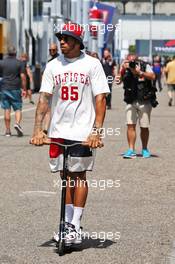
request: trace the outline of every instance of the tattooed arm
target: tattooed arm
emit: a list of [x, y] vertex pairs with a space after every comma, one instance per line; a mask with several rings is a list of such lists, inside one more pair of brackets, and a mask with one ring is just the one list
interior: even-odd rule
[[49, 100], [52, 95], [48, 93], [42, 92], [41, 92], [37, 106], [36, 112], [35, 115], [35, 121], [33, 135], [30, 141], [31, 144], [38, 145], [43, 145], [44, 141], [44, 140], [46, 137], [42, 130], [42, 123], [45, 115], [48, 109], [48, 106]]

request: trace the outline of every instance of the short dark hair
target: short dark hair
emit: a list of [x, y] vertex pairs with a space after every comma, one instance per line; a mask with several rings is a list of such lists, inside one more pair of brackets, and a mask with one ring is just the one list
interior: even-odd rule
[[8, 50], [8, 55], [12, 56], [16, 55], [16, 50], [15, 46], [12, 45], [8, 47], [7, 52]]
[[111, 49], [106, 47], [104, 50], [104, 51], [107, 50], [108, 52], [112, 52], [109, 50]]

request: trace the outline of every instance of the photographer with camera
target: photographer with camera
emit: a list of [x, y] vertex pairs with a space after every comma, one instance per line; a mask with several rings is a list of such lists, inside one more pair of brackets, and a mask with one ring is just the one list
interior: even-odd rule
[[149, 158], [151, 155], [147, 147], [148, 143], [149, 136], [149, 132], [150, 118], [152, 107], [157, 107], [158, 103], [156, 99], [156, 89], [151, 82], [155, 79], [155, 75], [151, 68], [149, 64], [136, 58], [138, 57], [134, 55], [130, 55], [123, 63], [121, 67], [120, 74], [116, 79], [117, 84], [123, 82], [124, 94], [124, 100], [127, 104], [126, 108], [127, 130], [127, 137], [128, 141], [129, 149], [124, 153], [123, 158], [132, 158], [136, 157], [135, 145], [136, 139], [136, 126], [138, 119], [141, 131], [140, 135], [142, 143], [142, 156], [145, 158]]

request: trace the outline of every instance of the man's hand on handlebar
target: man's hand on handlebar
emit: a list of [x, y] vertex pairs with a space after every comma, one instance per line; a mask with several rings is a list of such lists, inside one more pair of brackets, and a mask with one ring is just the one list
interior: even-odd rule
[[98, 148], [98, 147], [100, 148], [104, 146], [103, 142], [102, 141], [101, 137], [99, 133], [96, 133], [92, 132], [88, 137], [86, 141], [83, 145], [89, 146], [91, 148]]
[[37, 130], [33, 135], [31, 139], [30, 140], [30, 144], [38, 146], [43, 146], [41, 145], [45, 144], [49, 143], [49, 140], [45, 133], [41, 130]]
[[[92, 148], [100, 148], [104, 146], [104, 145], [101, 138], [100, 134], [95, 132], [92, 132], [88, 137], [86, 141], [81, 144], [89, 147]], [[46, 144], [50, 144], [51, 142], [51, 141], [42, 130], [35, 132], [30, 140], [30, 144], [37, 146], [41, 146]]]

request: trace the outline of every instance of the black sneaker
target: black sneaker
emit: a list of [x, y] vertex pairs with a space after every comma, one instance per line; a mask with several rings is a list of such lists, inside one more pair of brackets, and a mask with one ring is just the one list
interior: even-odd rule
[[16, 123], [14, 126], [14, 127], [17, 132], [18, 137], [22, 137], [23, 135], [23, 131], [20, 125]]

